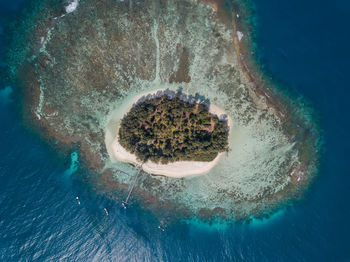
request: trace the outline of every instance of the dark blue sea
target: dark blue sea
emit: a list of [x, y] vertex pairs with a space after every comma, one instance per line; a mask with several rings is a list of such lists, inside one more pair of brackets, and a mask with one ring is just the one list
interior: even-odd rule
[[[350, 261], [350, 121], [350, 86], [347, 78], [350, 74], [350, 1], [302, 0], [285, 1], [281, 0], [254, 0], [253, 15], [256, 33], [257, 57], [268, 75], [291, 91], [302, 95], [314, 107], [325, 141], [320, 169], [317, 178], [301, 201], [267, 219], [255, 220], [248, 224], [236, 224], [227, 228], [183, 224], [173, 225], [164, 231], [158, 230], [152, 216], [134, 207], [124, 211], [116, 203], [97, 193], [84, 183], [76, 173], [84, 171], [70, 165], [71, 156], [61, 157], [43, 141], [22, 126], [16, 111], [17, 98], [11, 94], [11, 87], [6, 85], [6, 81], [1, 81], [0, 104], [0, 261], [259, 261]], [[26, 0], [0, 0], [0, 49], [4, 50], [5, 45], [4, 24], [9, 20], [17, 17]], [[0, 57], [0, 71], [4, 68], [4, 59]], [[109, 209], [109, 217], [105, 213], [103, 208]], [[80, 206], [76, 201], [76, 196], [80, 198]]]

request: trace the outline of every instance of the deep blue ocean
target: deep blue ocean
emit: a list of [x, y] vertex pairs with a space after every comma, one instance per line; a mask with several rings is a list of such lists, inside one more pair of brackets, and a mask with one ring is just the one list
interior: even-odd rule
[[[92, 190], [77, 177], [74, 168], [69, 170], [69, 155], [64, 160], [45, 143], [22, 126], [15, 112], [16, 97], [12, 96], [10, 87], [1, 86], [0, 99], [0, 261], [268, 261], [350, 261], [350, 121], [350, 86], [347, 78], [350, 74], [350, 1], [342, 0], [327, 1], [303, 0], [286, 1], [280, 0], [255, 0], [254, 20], [256, 24], [258, 55], [267, 73], [294, 92], [301, 94], [312, 104], [319, 118], [325, 141], [319, 174], [303, 200], [265, 220], [256, 220], [249, 224], [238, 224], [228, 228], [181, 224], [173, 225], [163, 232], [157, 229], [157, 224], [147, 212], [142, 212], [135, 207], [124, 211], [119, 205]], [[8, 19], [15, 19], [23, 5], [23, 0], [0, 0], [0, 50], [5, 46], [3, 26]], [[4, 67], [3, 57], [0, 57], [0, 71]], [[81, 205], [76, 204], [76, 196], [80, 197]], [[105, 206], [109, 211], [109, 217], [104, 211]]]

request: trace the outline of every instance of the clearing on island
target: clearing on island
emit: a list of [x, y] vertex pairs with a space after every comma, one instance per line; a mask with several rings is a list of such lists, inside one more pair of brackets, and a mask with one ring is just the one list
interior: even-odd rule
[[128, 151], [136, 155], [139, 160], [143, 162], [149, 160], [156, 163], [160, 162], [163, 164], [179, 161], [203, 161], [207, 162], [212, 161], [217, 157], [218, 153], [228, 150], [228, 136], [229, 128], [226, 120], [219, 119], [219, 117], [209, 112], [209, 108], [204, 104], [197, 102], [190, 102], [180, 99], [180, 93], [172, 98], [165, 94], [164, 95], [144, 101], [135, 105], [131, 109], [124, 117], [121, 122], [119, 130], [119, 143]]

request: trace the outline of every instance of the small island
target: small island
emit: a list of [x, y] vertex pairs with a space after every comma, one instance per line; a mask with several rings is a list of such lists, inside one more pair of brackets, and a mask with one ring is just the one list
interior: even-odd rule
[[[175, 1], [140, 1], [131, 8], [127, 1], [101, 1], [83, 0], [72, 14], [63, 6], [47, 4], [37, 6], [11, 27], [13, 38], [6, 52], [6, 71], [15, 94], [19, 99], [18, 107], [25, 123], [38, 132], [65, 155], [72, 150], [77, 151], [82, 165], [89, 168], [88, 180], [94, 188], [119, 201], [120, 194], [135, 180], [136, 170], [132, 165], [141, 166], [142, 170], [151, 175], [144, 175], [137, 180], [135, 196], [141, 207], [158, 214], [170, 212], [181, 218], [192, 216], [197, 219], [245, 219], [271, 212], [300, 198], [317, 173], [321, 149], [320, 129], [312, 110], [304, 101], [275, 88], [275, 81], [263, 73], [252, 55], [252, 35], [247, 30], [251, 25], [245, 23], [250, 13], [238, 3], [228, 6], [222, 1], [181, 0]], [[159, 109], [160, 96], [167, 94], [174, 106], [174, 111], [163, 100]], [[141, 108], [140, 115], [132, 116], [132, 112]], [[180, 101], [175, 99], [178, 91]], [[155, 105], [147, 106], [153, 101]]]
[[196, 102], [192, 103], [181, 100], [179, 94], [172, 98], [165, 94], [164, 95], [147, 100], [137, 104], [125, 115], [121, 122], [119, 130], [119, 143], [128, 151], [136, 155], [138, 159], [142, 162], [149, 160], [156, 163], [160, 162], [163, 164], [179, 161], [202, 161], [209, 162], [214, 160], [220, 152], [226, 151], [228, 147], [228, 126], [227, 121], [221, 119], [216, 115], [209, 112], [209, 107], [204, 104]]
[[150, 174], [178, 178], [189, 176], [206, 174], [218, 163], [224, 152], [228, 152], [231, 124], [231, 119], [222, 109], [211, 103], [201, 95], [187, 95], [180, 92], [167, 89], [158, 89], [132, 99], [131, 103], [124, 109], [117, 109], [113, 115], [114, 123], [110, 127], [111, 140], [106, 141], [108, 151], [113, 159], [141, 166], [144, 171]]

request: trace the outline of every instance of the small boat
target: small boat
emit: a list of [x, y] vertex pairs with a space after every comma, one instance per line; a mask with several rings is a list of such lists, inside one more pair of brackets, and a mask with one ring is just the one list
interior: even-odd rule
[[109, 216], [109, 213], [107, 209], [105, 207], [104, 210], [107, 216], [108, 214]]
[[78, 196], [77, 195], [76, 200], [78, 204], [79, 205], [80, 205], [80, 201]]
[[126, 208], [126, 204], [123, 200], [122, 202], [122, 206], [125, 210]]
[[165, 225], [164, 220], [160, 220], [160, 224], [158, 225], [158, 229], [162, 230], [160, 231], [165, 231], [166, 227], [166, 223]]

